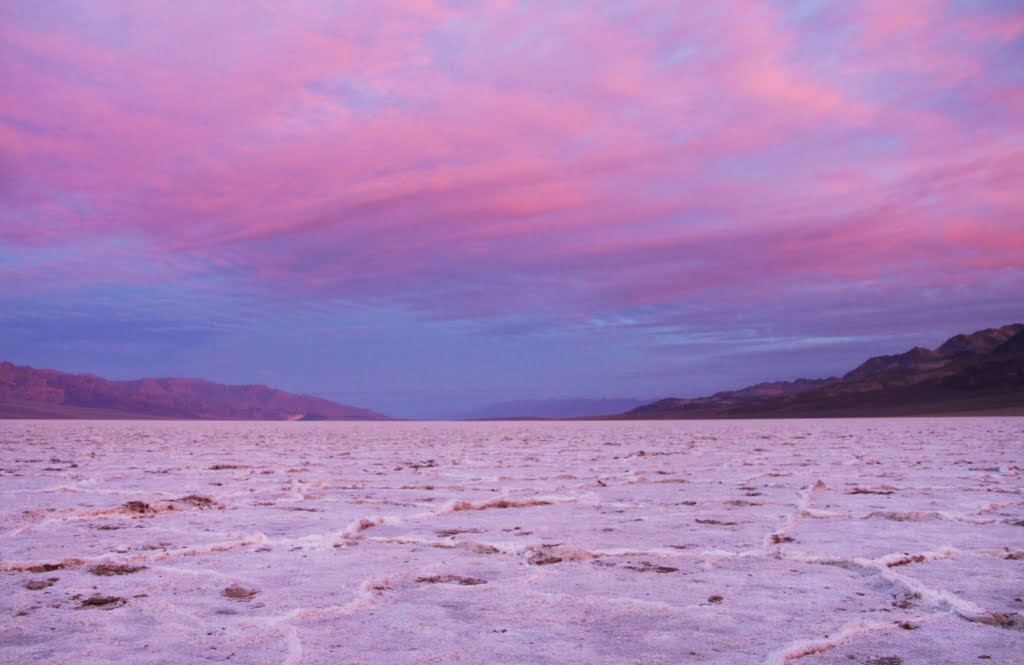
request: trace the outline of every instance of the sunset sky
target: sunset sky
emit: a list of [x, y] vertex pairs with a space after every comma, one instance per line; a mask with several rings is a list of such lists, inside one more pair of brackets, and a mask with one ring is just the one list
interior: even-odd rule
[[488, 402], [527, 398], [692, 396], [762, 380], [839, 374], [869, 355], [938, 344], [950, 334], [1024, 320], [1024, 6], [1018, 0], [741, 1], [396, 0], [233, 2], [0, 2], [0, 360], [119, 378], [193, 375], [229, 383], [265, 383], [407, 417], [455, 417]]

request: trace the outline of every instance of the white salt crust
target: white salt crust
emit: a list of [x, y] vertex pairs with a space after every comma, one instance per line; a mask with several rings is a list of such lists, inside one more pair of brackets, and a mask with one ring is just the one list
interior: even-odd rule
[[950, 419], [529, 423], [348, 423], [0, 422], [0, 662], [6, 663], [433, 663], [586, 663], [945, 664], [1024, 663], [1024, 419]]

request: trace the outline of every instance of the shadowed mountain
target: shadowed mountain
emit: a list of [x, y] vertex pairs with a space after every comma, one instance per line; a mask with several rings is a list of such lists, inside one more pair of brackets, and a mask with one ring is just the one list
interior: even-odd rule
[[235, 386], [188, 378], [150, 378], [128, 381], [110, 381], [88, 374], [71, 374], [1, 362], [0, 367], [0, 418], [157, 418], [255, 420], [383, 420], [387, 417], [369, 410], [340, 404], [316, 397], [289, 393], [260, 385]]
[[955, 336], [933, 350], [917, 347], [901, 354], [872, 357], [840, 378], [767, 383], [695, 399], [664, 399], [612, 417], [636, 419], [873, 416], [889, 416], [967, 413], [1024, 414], [1024, 324], [1014, 324]]

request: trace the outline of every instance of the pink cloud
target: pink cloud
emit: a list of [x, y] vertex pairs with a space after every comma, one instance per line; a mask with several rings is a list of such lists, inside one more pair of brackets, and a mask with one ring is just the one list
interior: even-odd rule
[[[759, 294], [815, 281], [866, 282], [906, 271], [908, 284], [942, 284], [945, 270], [981, 283], [991, 270], [1022, 269], [1020, 114], [997, 114], [976, 105], [1023, 104], [998, 54], [1024, 31], [1022, 16], [958, 11], [941, 2], [839, 4], [803, 20], [762, 2], [730, 2], [680, 11], [676, 3], [644, 2], [613, 11], [602, 4], [497, 3], [409, 2], [357, 3], [346, 10], [302, 3], [192, 5], [96, 3], [45, 16], [28, 6], [2, 9], [4, 51], [0, 56], [0, 165], [3, 169], [0, 240], [13, 247], [72, 247], [124, 238], [169, 275], [198, 284], [211, 271], [231, 275], [229, 288], [315, 298], [385, 299], [436, 315], [476, 315], [514, 304], [589, 312], [668, 304], [708, 292]], [[89, 279], [105, 271], [99, 257]]]

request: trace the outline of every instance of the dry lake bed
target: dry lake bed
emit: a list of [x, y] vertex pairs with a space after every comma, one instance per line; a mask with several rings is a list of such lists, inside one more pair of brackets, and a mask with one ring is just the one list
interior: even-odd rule
[[293, 665], [381, 663], [547, 664], [773, 663], [878, 665], [1024, 663], [1024, 418], [675, 422], [483, 423], [0, 422], [0, 663], [285, 663]]

